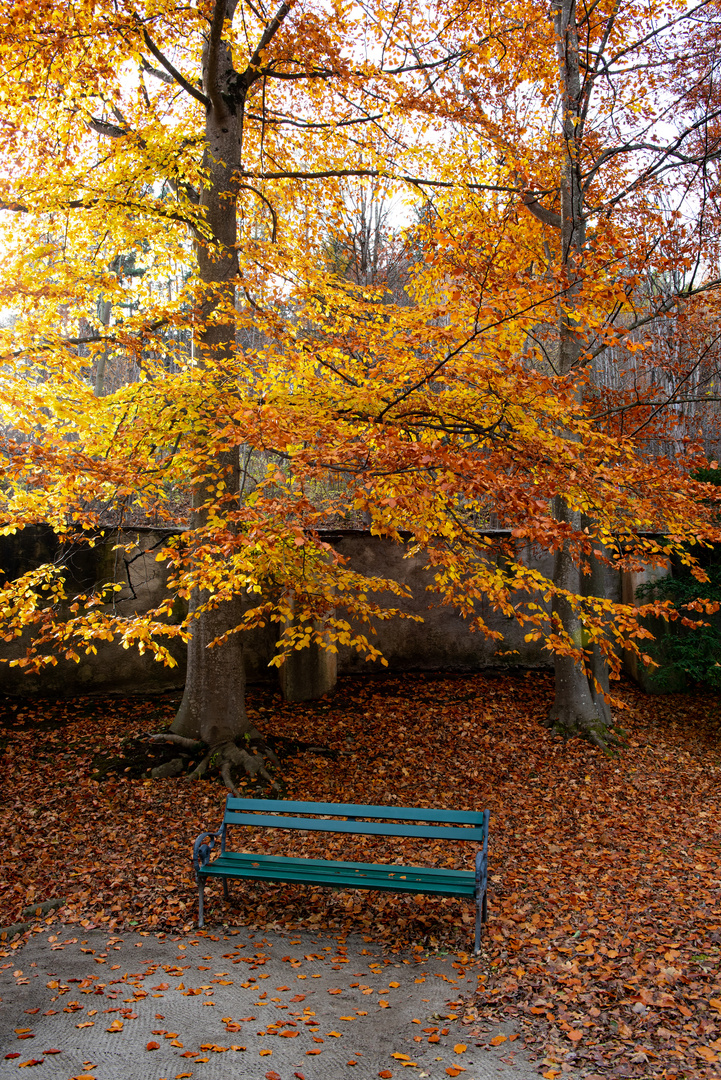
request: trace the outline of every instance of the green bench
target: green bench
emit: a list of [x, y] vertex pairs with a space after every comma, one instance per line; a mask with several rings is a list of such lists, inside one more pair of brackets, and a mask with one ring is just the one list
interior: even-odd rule
[[[226, 899], [228, 895], [228, 879], [235, 878], [319, 885], [345, 889], [375, 889], [393, 892], [462, 897], [473, 900], [476, 906], [475, 951], [480, 951], [481, 928], [487, 917], [487, 866], [489, 811], [478, 812], [331, 803], [295, 802], [282, 800], [244, 799], [228, 796], [222, 825], [218, 831], [201, 833], [194, 844], [193, 861], [199, 892], [199, 927], [203, 926], [204, 887], [209, 877], [222, 878]], [[473, 842], [476, 846], [475, 870], [465, 870], [289, 857], [231, 850], [228, 844], [229, 826], [276, 828], [306, 832], [318, 831], [357, 836], [409, 837], [421, 839]], [[220, 839], [220, 853], [211, 860], [211, 852]]]

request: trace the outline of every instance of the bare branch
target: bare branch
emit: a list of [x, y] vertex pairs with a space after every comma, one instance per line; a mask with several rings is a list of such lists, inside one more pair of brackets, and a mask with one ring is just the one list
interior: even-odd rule
[[175, 81], [172, 75], [153, 67], [144, 56], [141, 59], [141, 67], [144, 72], [152, 76], [163, 83], [172, 85]]
[[468, 182], [459, 182], [434, 180], [403, 175], [395, 175], [378, 170], [358, 168], [360, 169], [332, 169], [320, 171], [302, 171], [252, 172], [243, 171], [241, 175], [254, 179], [323, 179], [335, 177], [348, 177], [355, 176], [378, 177], [394, 181], [408, 183], [415, 185], [448, 189], [461, 188], [475, 190], [484, 190], [511, 193], [519, 193], [519, 187], [514, 187]]
[[533, 192], [526, 190], [521, 190], [520, 195], [522, 203], [529, 211], [532, 215], [545, 224], [560, 229], [562, 224], [561, 215], [545, 207], [538, 201], [540, 193]]
[[272, 205], [266, 196], [260, 190], [249, 184], [240, 182], [237, 186], [241, 189], [249, 190], [258, 196], [267, 207], [272, 217], [273, 224], [271, 240], [275, 244], [277, 236], [277, 215]]
[[210, 108], [210, 101], [205, 95], [191, 84], [171, 63], [160, 51], [152, 41], [145, 29], [143, 29], [143, 38], [147, 47], [157, 60], [183, 89], [207, 108]]
[[115, 139], [124, 137], [128, 135], [128, 129], [93, 117], [87, 121], [87, 125], [90, 129], [103, 136]]

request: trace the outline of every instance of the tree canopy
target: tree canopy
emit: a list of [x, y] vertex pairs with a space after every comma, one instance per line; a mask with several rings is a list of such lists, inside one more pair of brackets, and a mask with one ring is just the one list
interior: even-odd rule
[[[108, 593], [65, 598], [61, 567], [45, 566], [3, 587], [0, 614], [8, 638], [33, 627], [35, 642], [22, 662], [32, 668], [111, 636], [172, 661], [162, 642], [178, 632], [190, 638], [191, 674], [210, 665], [200, 685], [192, 674], [176, 732], [226, 747], [246, 728], [238, 670], [243, 628], [274, 619], [284, 626], [278, 657], [313, 640], [333, 650], [340, 641], [377, 655], [362, 622], [392, 614], [372, 594], [401, 587], [352, 572], [323, 540], [322, 527], [364, 514], [372, 530], [426, 551], [439, 594], [486, 634], [479, 600], [525, 623], [560, 659], [560, 697], [551, 722], [602, 741], [610, 719], [605, 671], [618, 672], [621, 648], [643, 653], [642, 615], [670, 610], [658, 599], [642, 607], [608, 601], [598, 575], [679, 558], [703, 578], [693, 552], [721, 539], [713, 505], [718, 490], [690, 475], [715, 464], [718, 409], [719, 5], [610, 0], [578, 9], [571, 0], [551, 4], [296, 2], [271, 10], [247, 0], [96, 2], [63, 7], [14, 3], [0, 37], [5, 74], [1, 122], [2, 304], [12, 315], [2, 333], [3, 530], [44, 520], [64, 535], [89, 534], [142, 519], [188, 523], [181, 541], [166, 544], [173, 593], [191, 601], [184, 624], [171, 624], [173, 597], [146, 617], [118, 618]], [[381, 191], [393, 208], [376, 230], [374, 272], [351, 273], [333, 253], [349, 249], [349, 211]], [[530, 569], [522, 553], [529, 543], [557, 552], [553, 576]], [[490, 520], [513, 531], [510, 540], [491, 534]]]

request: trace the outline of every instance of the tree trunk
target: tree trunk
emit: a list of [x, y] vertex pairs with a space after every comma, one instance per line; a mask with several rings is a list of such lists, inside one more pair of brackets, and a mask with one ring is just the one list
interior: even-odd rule
[[[602, 694], [597, 693], [584, 663], [568, 656], [555, 657], [555, 697], [546, 725], [565, 737], [582, 735], [600, 747], [607, 744], [607, 727], [610, 722], [610, 711]], [[582, 587], [580, 570], [564, 545], [556, 551], [554, 570], [554, 583], [560, 588], [578, 595]], [[575, 611], [563, 596], [553, 596], [553, 616], [558, 619], [576, 648], [582, 648], [584, 644], [583, 625]], [[554, 515], [577, 529], [581, 527], [580, 513], [570, 512], [564, 500], [557, 498]], [[607, 667], [598, 647], [594, 645], [594, 651], [606, 672], [606, 686], [602, 688], [607, 689]]]
[[[581, 360], [582, 342], [577, 319], [573, 313], [574, 303], [580, 291], [585, 239], [584, 200], [579, 159], [583, 126], [579, 51], [575, 0], [558, 0], [553, 9], [559, 66], [563, 133], [566, 152], [561, 168], [561, 262], [569, 283], [559, 316], [558, 359], [559, 373], [566, 376], [577, 369]], [[606, 746], [611, 718], [607, 702], [595, 689], [593, 674], [604, 689], [608, 686], [607, 666], [598, 646], [593, 646], [589, 671], [584, 663], [567, 656], [557, 656], [555, 660], [555, 699], [548, 718], [548, 726], [564, 736], [583, 735], [599, 746]], [[556, 551], [553, 582], [560, 588], [577, 595], [581, 593], [581, 573], [565, 544]], [[553, 613], [576, 648], [583, 648], [583, 628], [580, 620], [564, 596], [556, 596], [553, 601]], [[581, 528], [581, 515], [569, 508], [562, 496], [555, 498], [554, 514], [561, 521], [568, 522], [577, 533]], [[600, 577], [596, 572], [594, 585]]]
[[[199, 237], [196, 243], [199, 277], [207, 288], [202, 307], [198, 348], [198, 366], [207, 380], [228, 379], [237, 366], [235, 311], [235, 288], [238, 275], [237, 238], [237, 199], [241, 160], [244, 109], [248, 83], [234, 71], [230, 46], [223, 39], [224, 26], [232, 20], [238, 0], [216, 0], [208, 41], [203, 58], [203, 90], [207, 97], [204, 166], [206, 182], [199, 198], [212, 233], [212, 242]], [[224, 643], [210, 647], [210, 643], [242, 623], [242, 601], [240, 593], [214, 606], [208, 591], [196, 589], [190, 599], [191, 624], [185, 692], [170, 732], [179, 740], [200, 739], [209, 749], [194, 775], [202, 775], [211, 760], [217, 757], [226, 786], [235, 791], [231, 769], [239, 768], [249, 774], [272, 780], [264, 768], [264, 758], [273, 756], [262, 743], [257, 754], [235, 744], [246, 736], [259, 742], [260, 734], [249, 726], [245, 708], [245, 668], [241, 633], [231, 633]], [[213, 498], [218, 479], [240, 499], [240, 446], [200, 465], [193, 487], [191, 530], [202, 530], [209, 520], [203, 503]], [[216, 394], [209, 394], [211, 408]], [[200, 545], [204, 537], [196, 533]]]

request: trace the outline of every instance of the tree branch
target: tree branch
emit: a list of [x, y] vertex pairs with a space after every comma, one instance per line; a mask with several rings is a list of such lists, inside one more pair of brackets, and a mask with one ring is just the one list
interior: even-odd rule
[[215, 0], [207, 49], [207, 64], [205, 78], [206, 88], [209, 97], [209, 101], [219, 121], [226, 116], [228, 111], [226, 104], [220, 92], [218, 81], [218, 73], [220, 46], [226, 15], [226, 0]]
[[172, 77], [186, 92], [197, 100], [207, 108], [210, 106], [210, 101], [203, 93], [195, 88], [170, 62], [160, 51], [150, 38], [146, 30], [143, 28], [143, 38], [146, 45], [149, 50], [163, 67], [167, 70]]
[[166, 84], [172, 85], [175, 80], [171, 75], [158, 69], [153, 67], [143, 55], [141, 58], [141, 66], [143, 71]]
[[461, 187], [472, 190], [484, 190], [511, 193], [518, 193], [520, 188], [469, 182], [459, 182], [435, 180], [414, 177], [407, 175], [395, 175], [372, 169], [329, 169], [321, 171], [300, 171], [256, 172], [243, 171], [241, 175], [253, 179], [267, 179], [271, 180], [286, 179], [322, 179], [336, 177], [349, 177], [354, 176], [375, 177], [422, 186], [450, 189]]
[[526, 190], [521, 190], [520, 195], [522, 203], [529, 211], [532, 215], [545, 224], [560, 229], [562, 224], [561, 215], [542, 206], [538, 200], [540, 194]]
[[249, 62], [248, 69], [258, 68], [262, 59], [262, 53], [272, 41], [290, 10], [290, 4], [284, 0], [271, 21], [267, 26]]

